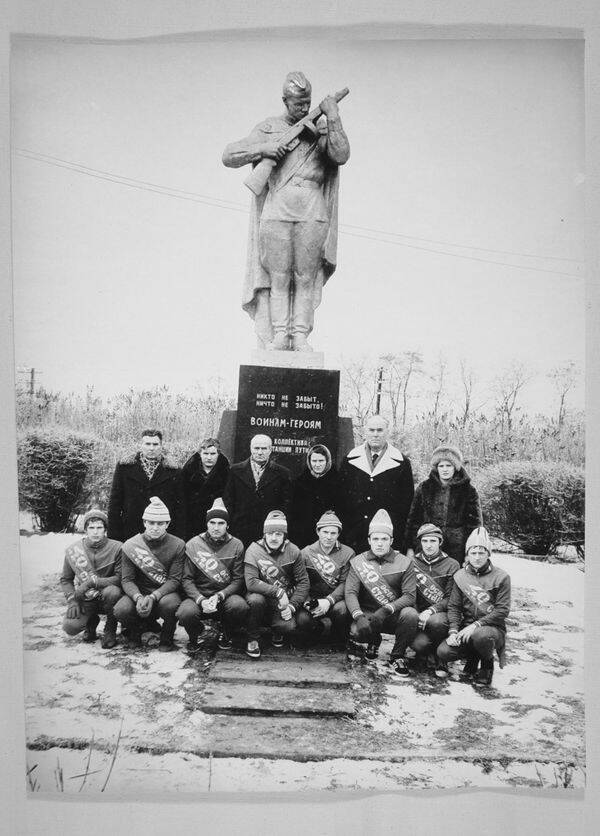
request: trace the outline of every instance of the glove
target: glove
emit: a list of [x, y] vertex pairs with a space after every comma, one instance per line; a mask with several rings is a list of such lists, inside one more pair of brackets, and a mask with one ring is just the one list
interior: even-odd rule
[[459, 646], [461, 642], [459, 638], [457, 632], [454, 632], [449, 634], [446, 640], [448, 645], [451, 647], [455, 647]]
[[359, 642], [364, 642], [368, 641], [371, 636], [371, 630], [370, 626], [369, 621], [364, 615], [360, 615], [355, 619], [356, 637]]
[[318, 607], [311, 612], [314, 617], [321, 617], [327, 614], [327, 613], [331, 607], [331, 603], [328, 598], [318, 599]]
[[287, 621], [291, 620], [292, 616], [292, 611], [288, 605], [287, 607], [286, 607], [280, 611], [280, 615], [283, 620]]
[[92, 584], [89, 580], [87, 580], [78, 585], [74, 592], [74, 599], [77, 601], [83, 601], [85, 597], [85, 593], [89, 590]]
[[209, 614], [216, 612], [219, 601], [217, 594], [215, 594], [203, 600], [200, 605], [203, 612]]
[[66, 615], [68, 619], [75, 619], [81, 616], [81, 609], [79, 603], [73, 599], [69, 602]]
[[381, 633], [382, 626], [387, 616], [390, 614], [388, 610], [383, 607], [381, 607], [370, 615], [369, 619], [372, 631], [377, 633]]

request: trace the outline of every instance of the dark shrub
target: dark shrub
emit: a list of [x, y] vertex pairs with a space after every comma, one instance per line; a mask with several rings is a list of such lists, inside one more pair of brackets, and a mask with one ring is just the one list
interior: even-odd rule
[[36, 516], [42, 531], [51, 532], [70, 531], [82, 497], [82, 487], [93, 457], [95, 438], [90, 435], [54, 427], [48, 427], [43, 429], [34, 429], [20, 436], [18, 446], [19, 488], [20, 509], [30, 511]]
[[516, 545], [528, 554], [547, 554], [560, 545], [582, 542], [584, 538], [584, 511], [585, 493], [584, 472], [582, 468], [562, 463], [518, 461], [501, 463], [480, 470], [473, 477], [481, 498], [484, 522], [490, 533]]

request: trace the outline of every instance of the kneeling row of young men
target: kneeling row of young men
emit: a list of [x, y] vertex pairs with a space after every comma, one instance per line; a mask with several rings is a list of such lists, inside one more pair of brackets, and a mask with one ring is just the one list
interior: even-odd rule
[[158, 646], [162, 652], [174, 649], [173, 639], [178, 620], [189, 635], [188, 651], [194, 653], [203, 646], [207, 621], [214, 619], [219, 629], [218, 647], [230, 649], [232, 632], [244, 627], [247, 635], [246, 655], [256, 659], [262, 654], [259, 641], [265, 628], [270, 628], [272, 645], [281, 646], [289, 634], [348, 643], [349, 653], [364, 653], [369, 660], [377, 658], [382, 632], [396, 636], [388, 663], [400, 677], [410, 675], [405, 659], [435, 657], [435, 672], [440, 679], [448, 675], [447, 662], [460, 658], [467, 659], [462, 677], [484, 687], [492, 682], [494, 651], [503, 663], [506, 618], [510, 608], [510, 577], [492, 564], [490, 539], [483, 526], [474, 530], [467, 541], [465, 567], [442, 552], [443, 534], [437, 526], [426, 523], [418, 531], [421, 548], [412, 559], [391, 548], [394, 530], [386, 510], [377, 511], [369, 526], [369, 550], [358, 555], [339, 541], [342, 525], [334, 512], [326, 512], [316, 524], [317, 541], [301, 550], [287, 539], [287, 520], [281, 511], [271, 511], [264, 520], [263, 537], [249, 546], [245, 553], [242, 542], [228, 532], [228, 512], [219, 500], [206, 514], [206, 531], [186, 542], [166, 532], [170, 521], [168, 508], [154, 496], [143, 514], [144, 532], [122, 543], [106, 537], [107, 519], [103, 511], [91, 510], [84, 517], [84, 538], [66, 549], [61, 583], [69, 604], [62, 627], [71, 636], [83, 631], [83, 641], [94, 641], [101, 612], [107, 615], [101, 646], [115, 647], [118, 621], [131, 645]]

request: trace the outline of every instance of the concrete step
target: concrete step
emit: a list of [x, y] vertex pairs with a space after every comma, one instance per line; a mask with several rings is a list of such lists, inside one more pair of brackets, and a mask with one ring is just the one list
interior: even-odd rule
[[330, 689], [305, 687], [299, 688], [269, 684], [258, 684], [209, 681], [203, 694], [200, 707], [203, 712], [210, 714], [256, 715], [275, 717], [350, 717], [355, 715], [355, 707], [353, 697], [337, 688]]
[[316, 688], [337, 688], [342, 689], [350, 686], [351, 680], [344, 667], [344, 658], [331, 657], [327, 658], [299, 658], [264, 656], [257, 660], [251, 660], [246, 657], [238, 657], [225, 659], [221, 656], [212, 665], [209, 675], [209, 681], [215, 681], [295, 686], [297, 688], [311, 687]]

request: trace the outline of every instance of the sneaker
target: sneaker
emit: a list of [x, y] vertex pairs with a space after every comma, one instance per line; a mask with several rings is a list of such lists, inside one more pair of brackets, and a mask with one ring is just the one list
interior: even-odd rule
[[406, 678], [410, 677], [410, 672], [404, 660], [405, 659], [398, 658], [396, 659], [390, 659], [388, 664], [392, 671], [401, 677]]
[[346, 645], [347, 653], [347, 657], [349, 660], [353, 660], [364, 657], [364, 645], [356, 642], [349, 638]]
[[372, 660], [376, 660], [378, 656], [379, 648], [378, 644], [370, 643], [367, 646], [365, 653], [365, 658]]
[[441, 679], [445, 679], [449, 676], [449, 672], [447, 664], [448, 663], [438, 660], [435, 666], [434, 673], [436, 678]]
[[225, 631], [220, 631], [218, 638], [218, 648], [222, 650], [228, 650], [232, 648], [232, 641]]
[[257, 640], [250, 640], [247, 644], [246, 649], [246, 653], [249, 657], [254, 658], [259, 658], [261, 654], [260, 646]]
[[102, 636], [101, 643], [101, 647], [104, 649], [111, 649], [115, 647], [117, 643], [116, 634], [115, 630], [109, 630], [105, 629]]
[[493, 662], [484, 663], [483, 662], [480, 671], [475, 676], [473, 680], [473, 685], [478, 688], [488, 687], [491, 685], [493, 676], [494, 669]]
[[283, 647], [284, 642], [284, 638], [282, 633], [275, 631], [272, 632], [271, 640], [272, 646], [278, 648]]

